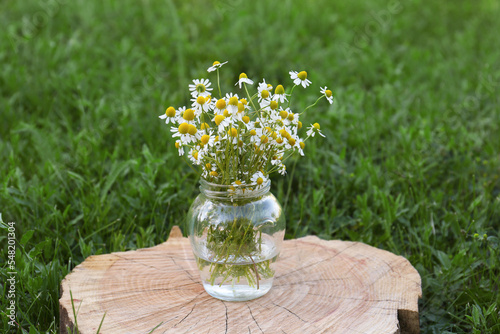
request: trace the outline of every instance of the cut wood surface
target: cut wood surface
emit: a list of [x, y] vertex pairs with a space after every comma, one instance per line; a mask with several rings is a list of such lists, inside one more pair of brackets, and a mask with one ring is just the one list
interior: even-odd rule
[[183, 237], [178, 227], [174, 227], [167, 242], [151, 248], [111, 254], [91, 256], [75, 268], [61, 283], [60, 314], [61, 333], [66, 333], [68, 327], [72, 329], [77, 325], [80, 334], [96, 333], [104, 316], [100, 333], [149, 333], [154, 329], [153, 333], [357, 333], [419, 333], [418, 300], [421, 296], [421, 282], [419, 274], [405, 258], [358, 242], [326, 241], [313, 236], [285, 241], [276, 269], [276, 274], [272, 290], [263, 297], [245, 302], [226, 302], [211, 297], [204, 291], [188, 239]]

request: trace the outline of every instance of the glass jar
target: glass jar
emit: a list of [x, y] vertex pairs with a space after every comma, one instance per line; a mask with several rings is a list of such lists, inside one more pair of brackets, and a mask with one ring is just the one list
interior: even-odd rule
[[219, 299], [229, 301], [244, 301], [254, 299], [264, 295], [271, 289], [275, 271], [275, 263], [279, 255], [284, 237], [285, 229], [285, 220], [281, 205], [270, 192], [270, 180], [260, 186], [256, 184], [250, 185], [230, 186], [214, 184], [200, 178], [200, 193], [191, 206], [188, 214], [187, 223], [189, 237], [205, 290], [212, 296]]

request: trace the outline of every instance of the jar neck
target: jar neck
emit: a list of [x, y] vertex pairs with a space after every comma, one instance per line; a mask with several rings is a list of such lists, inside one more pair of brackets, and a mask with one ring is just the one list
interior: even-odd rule
[[260, 185], [256, 184], [232, 185], [222, 185], [209, 182], [202, 178], [200, 180], [200, 190], [203, 195], [210, 199], [216, 200], [231, 201], [250, 200], [257, 199], [262, 196], [269, 192], [270, 188], [271, 182], [270, 180]]

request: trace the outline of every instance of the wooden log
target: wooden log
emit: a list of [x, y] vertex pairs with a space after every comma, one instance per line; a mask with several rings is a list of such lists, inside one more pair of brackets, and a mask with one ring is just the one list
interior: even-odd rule
[[77, 326], [81, 334], [96, 333], [104, 316], [100, 333], [163, 333], [355, 333], [393, 334], [419, 333], [418, 300], [421, 296], [421, 281], [418, 273], [405, 258], [358, 242], [326, 241], [313, 236], [285, 241], [277, 266], [273, 289], [263, 297], [247, 302], [225, 302], [209, 296], [203, 289], [188, 239], [182, 237], [179, 227], [174, 227], [167, 242], [151, 248], [89, 257], [72, 271], [61, 283], [60, 314], [60, 328], [62, 333]]

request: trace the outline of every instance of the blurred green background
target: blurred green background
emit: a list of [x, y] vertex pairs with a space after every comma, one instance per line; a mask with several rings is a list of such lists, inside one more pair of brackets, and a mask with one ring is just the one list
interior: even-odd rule
[[500, 333], [499, 256], [500, 204], [500, 38], [500, 2], [491, 0], [469, 1], [380, 0], [366, 1], [245, 1], [241, 0], [173, 1], [4, 0], [0, 2], [0, 208], [4, 222], [1, 228], [2, 304], [7, 306], [7, 222], [16, 222], [17, 319], [19, 328], [9, 328], [2, 305], [2, 329], [15, 332], [58, 332], [59, 285], [64, 276], [89, 255], [147, 247], [164, 242], [172, 225], [180, 225], [199, 188], [196, 174], [178, 158], [167, 127], [158, 117], [170, 104], [177, 107], [189, 103], [188, 84], [194, 78], [216, 78], [205, 71], [214, 60], [229, 61], [220, 71], [223, 90], [232, 90], [240, 72], [246, 72], [250, 78], [291, 87], [288, 70], [307, 70], [313, 86], [293, 92], [298, 111], [314, 101], [325, 84], [334, 92], [335, 104], [321, 103], [305, 116], [304, 124], [319, 122], [327, 138], [314, 140], [306, 149], [306, 158], [290, 160], [287, 177], [273, 176], [272, 190], [286, 209], [287, 239], [312, 234], [322, 238], [361, 241], [408, 258], [422, 276], [423, 297], [419, 303], [422, 333]]

